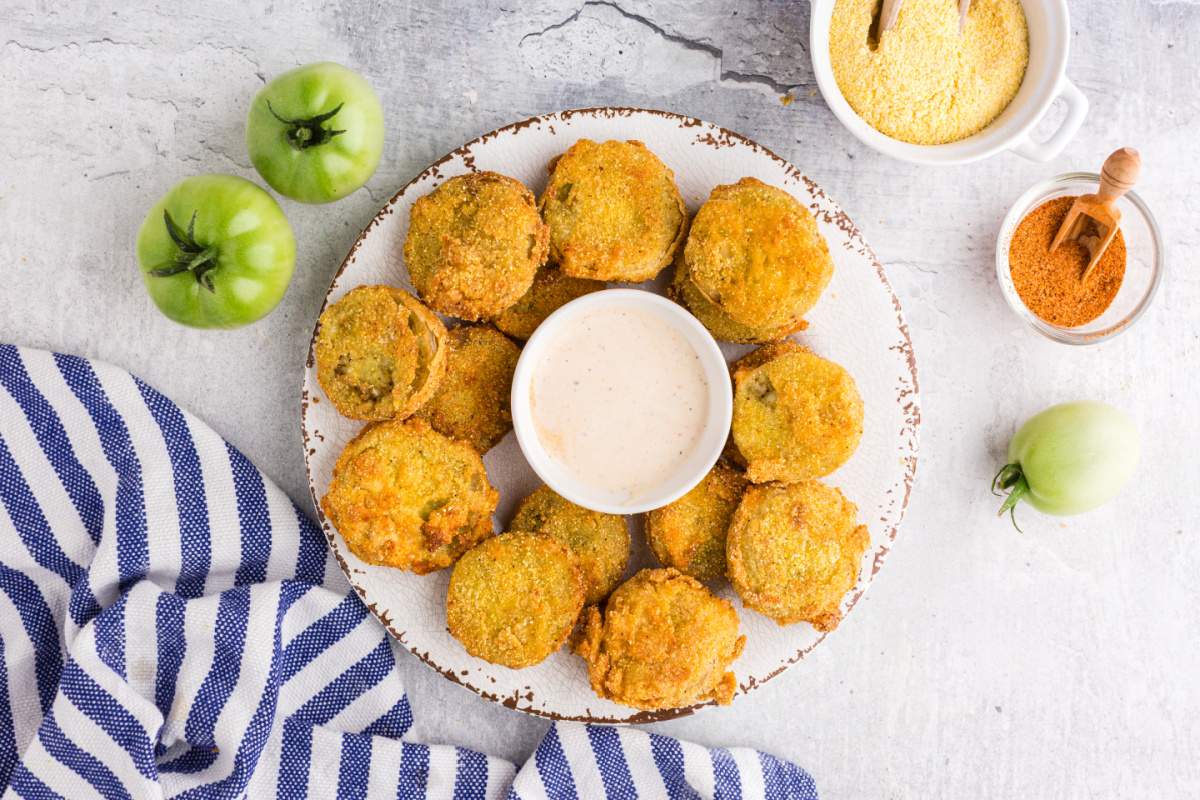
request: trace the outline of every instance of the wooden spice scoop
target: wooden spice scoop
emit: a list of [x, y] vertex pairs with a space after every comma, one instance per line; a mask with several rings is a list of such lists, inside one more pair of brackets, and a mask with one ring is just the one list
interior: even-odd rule
[[[894, 26], [898, 18], [902, 0], [882, 0], [882, 4], [879, 18], [878, 29], [879, 33], [891, 30]], [[959, 0], [959, 32], [963, 32], [972, 0]]]
[[902, 0], [882, 0], [882, 5], [879, 20], [879, 33], [891, 30], [894, 26], [898, 18]]
[[1115, 151], [1104, 162], [1101, 173], [1099, 191], [1095, 194], [1081, 195], [1074, 201], [1050, 246], [1051, 253], [1067, 238], [1076, 239], [1087, 247], [1091, 255], [1090, 259], [1081, 277], [1081, 281], [1086, 281], [1119, 230], [1121, 212], [1115, 205], [1116, 201], [1134, 185], [1140, 173], [1140, 156], [1137, 149], [1126, 147]]

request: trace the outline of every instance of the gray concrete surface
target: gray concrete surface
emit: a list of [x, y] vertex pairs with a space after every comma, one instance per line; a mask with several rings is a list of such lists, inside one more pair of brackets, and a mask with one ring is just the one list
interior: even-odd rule
[[[883, 259], [911, 322], [925, 406], [918, 486], [898, 545], [865, 601], [813, 657], [731, 707], [654, 728], [709, 744], [752, 745], [793, 759], [812, 772], [825, 798], [1194, 797], [1200, 794], [1200, 520], [1194, 495], [1200, 483], [1200, 413], [1195, 374], [1200, 361], [1198, 181], [1200, 5], [1193, 0], [1073, 2], [1071, 76], [1093, 102], [1084, 130], [1055, 163], [1040, 166], [1008, 154], [968, 167], [936, 169], [897, 164], [864, 148], [839, 126], [816, 92], [807, 53], [808, 6], [790, 2], [589, 1], [384, 3], [366, 0], [115, 5], [0, 1], [0, 340], [103, 358], [138, 373], [205, 419], [249, 455], [302, 505], [309, 504], [299, 442], [298, 395], [306, 343], [329, 278], [357, 233], [387, 196], [440, 154], [489, 129], [536, 113], [602, 103], [658, 107], [705, 118], [755, 138], [795, 162], [844, 206]], [[383, 164], [366, 189], [330, 207], [283, 202], [300, 242], [297, 275], [282, 305], [264, 322], [233, 333], [186, 330], [158, 315], [140, 285], [131, 248], [144, 211], [179, 178], [217, 170], [254, 178], [241, 138], [245, 109], [265, 79], [297, 64], [334, 59], [365, 73], [382, 96], [389, 126]], [[1169, 273], [1151, 313], [1128, 334], [1100, 347], [1069, 350], [1026, 331], [1005, 306], [994, 279], [994, 237], [1008, 204], [1029, 185], [1059, 171], [1095, 167], [1116, 145], [1140, 147], [1146, 162], [1142, 187], [1169, 241]], [[1050, 402], [1079, 397], [1109, 400], [1129, 410], [1143, 427], [1145, 455], [1134, 486], [1106, 509], [1064, 521], [1026, 514], [1024, 536], [997, 518], [987, 485], [1017, 422]], [[481, 701], [405, 657], [419, 738], [470, 746], [520, 762], [531, 751], [545, 724]]]

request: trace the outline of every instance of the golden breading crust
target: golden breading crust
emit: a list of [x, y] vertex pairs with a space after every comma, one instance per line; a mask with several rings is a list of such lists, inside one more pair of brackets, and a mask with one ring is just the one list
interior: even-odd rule
[[703, 584], [673, 569], [645, 569], [620, 586], [609, 599], [602, 615], [597, 607], [587, 608], [585, 631], [575, 650], [587, 661], [591, 686], [598, 695], [632, 707], [649, 710], [676, 708], [709, 700], [728, 705], [736, 689], [736, 677], [727, 669], [744, 649], [745, 637], [738, 634], [739, 620], [733, 604], [712, 594]]
[[745, 464], [750, 481], [757, 483], [772, 481], [791, 482], [828, 475], [847, 461], [857, 448], [863, 432], [863, 403], [853, 379], [844, 368], [818, 356], [795, 342], [785, 341], [761, 347], [733, 364], [734, 400], [732, 435], [737, 458]]
[[760, 329], [740, 324], [705, 297], [687, 277], [686, 267], [680, 254], [676, 259], [674, 278], [667, 290], [668, 296], [675, 302], [686, 307], [709, 331], [717, 340], [739, 343], [765, 343], [779, 340], [807, 327], [807, 322], [798, 318], [781, 326]]
[[630, 552], [630, 535], [624, 517], [590, 510], [574, 504], [560, 496], [547, 486], [543, 485], [522, 500], [510, 524], [508, 529], [540, 533], [553, 537], [569, 547], [577, 559], [585, 580], [587, 604], [597, 604], [610, 594], [619, 582], [627, 566]]
[[693, 218], [684, 253], [687, 275], [696, 289], [735, 322], [758, 331], [772, 331], [795, 325], [815, 304], [833, 275], [833, 261], [811, 214], [790, 193], [747, 176], [735, 184], [717, 186]]
[[467, 443], [455, 441], [433, 430], [424, 420], [388, 421], [369, 426], [348, 443], [336, 462], [330, 487], [321, 503], [322, 509], [355, 554], [364, 561], [423, 574], [449, 566], [473, 545], [492, 534], [491, 516], [500, 496], [490, 484], [480, 455]]
[[434, 395], [415, 415], [427, 420], [434, 429], [448, 436], [465, 441], [484, 454], [498, 443], [511, 428], [510, 395], [514, 370], [521, 350], [502, 333], [486, 326], [461, 326], [449, 330], [446, 374]]
[[699, 484], [682, 497], [667, 506], [651, 511], [646, 515], [645, 528], [648, 541], [655, 555], [664, 566], [673, 567], [701, 581], [714, 581], [726, 575], [726, 536], [730, 522], [748, 482], [741, 473], [724, 463], [718, 462]]
[[746, 606], [770, 617], [781, 625], [807, 621], [820, 631], [832, 631], [841, 620], [840, 602], [857, 580], [860, 563], [870, 541], [867, 527], [856, 523], [857, 509], [839, 490], [814, 480], [791, 484], [768, 484], [748, 488], [733, 518], [727, 541], [727, 558], [730, 581]]
[[560, 307], [573, 300], [606, 287], [605, 282], [567, 276], [561, 270], [546, 266], [539, 270], [530, 289], [512, 306], [495, 318], [494, 323], [503, 333], [520, 340], [527, 340], [538, 326], [552, 313]]
[[493, 172], [480, 172], [453, 177], [413, 204], [404, 255], [411, 281], [424, 301], [441, 313], [472, 321], [493, 318], [515, 303], [530, 287], [537, 270], [546, 261], [548, 232], [539, 215], [534, 196], [518, 180]]
[[583, 579], [569, 550], [555, 539], [525, 532], [511, 532], [488, 539], [465, 554], [455, 566], [450, 579], [446, 606], [449, 631], [471, 655], [512, 668], [520, 668], [539, 663], [561, 646], [571, 633], [583, 605]]
[[318, 382], [340, 413], [353, 419], [376, 421], [409, 416], [432, 396], [444, 374], [446, 329], [438, 317], [410, 294], [393, 286], [357, 286], [321, 314], [314, 350]]
[[550, 231], [550, 258], [567, 276], [626, 282], [639, 282], [653, 279], [671, 260], [683, 236], [687, 213], [670, 169], [639, 140], [602, 142], [580, 139], [551, 165], [551, 177], [538, 203]]

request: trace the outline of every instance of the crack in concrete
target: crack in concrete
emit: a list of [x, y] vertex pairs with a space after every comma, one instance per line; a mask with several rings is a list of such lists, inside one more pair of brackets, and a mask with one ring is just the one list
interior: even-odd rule
[[126, 175], [131, 173], [131, 169], [121, 169], [86, 178], [90, 182], [102, 181], [111, 178]]
[[210, 39], [203, 39], [197, 44], [219, 51], [229, 52], [241, 58], [249, 64], [254, 67], [256, 77], [265, 82], [265, 75], [259, 62], [257, 54], [254, 50], [242, 46], [216, 42]]
[[[146, 49], [147, 45], [134, 41], [117, 40], [110, 37], [103, 37], [80, 41], [69, 41], [58, 44], [44, 46], [30, 45], [16, 39], [6, 39], [3, 46], [13, 46], [23, 51], [41, 54], [73, 49], [80, 50], [88, 46], [99, 45], [107, 45], [115, 47], [129, 47], [137, 49]], [[219, 51], [226, 51], [238, 56], [254, 67], [256, 76], [265, 82], [265, 76], [254, 51], [245, 47], [204, 39], [197, 42], [195, 46], [206, 47]]]
[[550, 32], [564, 28], [579, 20], [588, 7], [606, 7], [615, 11], [623, 17], [641, 25], [665, 40], [689, 50], [706, 54], [716, 61], [718, 69], [718, 81], [747, 85], [763, 86], [778, 94], [789, 94], [804, 84], [787, 84], [767, 74], [738, 72], [724, 69], [724, 49], [701, 39], [694, 39], [671, 31], [647, 17], [627, 10], [613, 0], [587, 0], [578, 9], [565, 19], [524, 35], [519, 41], [518, 46], [530, 39], [538, 38]]
[[905, 267], [923, 274], [935, 275], [939, 275], [941, 267], [945, 265], [941, 262], [921, 262], [909, 260], [897, 260], [884, 265], [889, 266]]
[[361, 188], [364, 193], [369, 197], [373, 204], [380, 206], [384, 196], [381, 191], [377, 191], [367, 184], [364, 184]]
[[776, 93], [781, 94], [790, 94], [804, 84], [788, 84], [781, 82], [769, 75], [758, 73], [745, 73], [721, 70], [719, 79], [724, 82], [766, 86]]
[[9, 39], [4, 42], [6, 47], [10, 46], [14, 46], [19, 49], [29, 52], [40, 53], [48, 53], [59, 48], [75, 44], [76, 43], [69, 43], [66, 45], [59, 45], [48, 47], [37, 47], [32, 45], [28, 45], [14, 39]]
[[4, 42], [5, 47], [11, 45], [19, 49], [29, 52], [44, 54], [66, 49], [81, 49], [86, 46], [104, 44], [119, 47], [132, 47], [144, 50], [144, 45], [134, 42], [115, 40], [109, 37], [96, 38], [81, 42], [75, 41], [70, 41], [58, 44], [41, 47], [27, 44], [15, 39], [9, 39]]

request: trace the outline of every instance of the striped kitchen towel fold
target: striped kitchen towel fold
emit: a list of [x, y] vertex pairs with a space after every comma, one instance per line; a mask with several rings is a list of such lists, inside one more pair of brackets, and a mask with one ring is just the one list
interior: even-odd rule
[[462, 748], [409, 741], [413, 717], [396, 665], [397, 647], [350, 590], [327, 551], [321, 531], [231, 445], [156, 391], [122, 370], [80, 358], [0, 345], [0, 783], [6, 797], [41, 798], [517, 798], [817, 798], [810, 776], [796, 766], [749, 749], [709, 749], [632, 729], [557, 723], [524, 768]]

